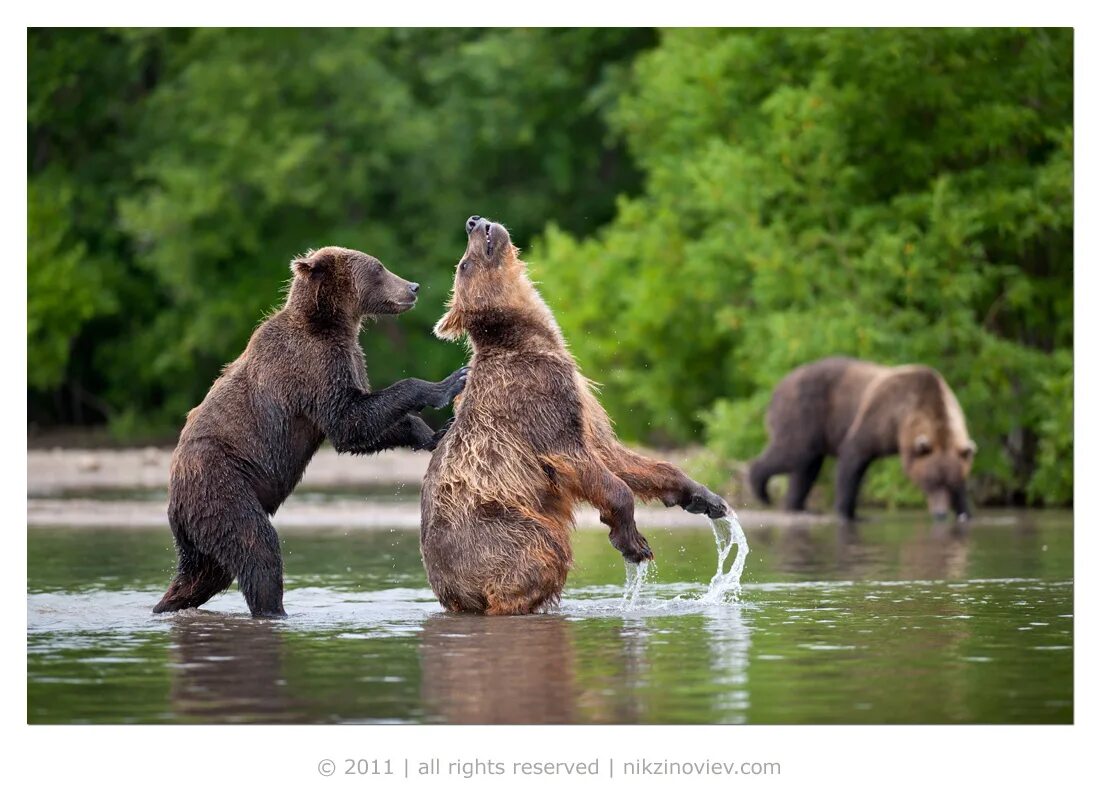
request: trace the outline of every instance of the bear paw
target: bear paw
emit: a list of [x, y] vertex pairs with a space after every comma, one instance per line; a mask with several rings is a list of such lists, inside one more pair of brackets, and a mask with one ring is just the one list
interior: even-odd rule
[[437, 447], [444, 437], [455, 420], [452, 416], [439, 429], [434, 432], [429, 440], [418, 449], [432, 452]]
[[729, 508], [723, 499], [705, 487], [700, 486], [697, 490], [693, 491], [689, 501], [682, 507], [688, 512], [705, 514], [712, 519], [718, 519], [729, 514]]
[[451, 404], [456, 397], [464, 390], [469, 372], [469, 366], [464, 366], [443, 380], [434, 385], [428, 404], [437, 409], [443, 408]]
[[623, 556], [626, 561], [637, 564], [654, 558], [653, 552], [642, 534], [635, 527], [629, 530], [611, 531], [610, 540], [612, 544]]

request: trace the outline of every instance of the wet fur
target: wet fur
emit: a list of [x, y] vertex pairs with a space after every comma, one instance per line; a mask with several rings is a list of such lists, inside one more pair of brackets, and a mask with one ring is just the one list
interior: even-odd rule
[[499, 251], [493, 258], [479, 244], [480, 231], [471, 232], [469, 249], [460, 263], [449, 311], [436, 326], [438, 336], [453, 339], [467, 335], [473, 352], [469, 382], [457, 405], [455, 420], [433, 455], [421, 493], [421, 548], [429, 583], [447, 610], [499, 614], [528, 614], [557, 603], [573, 560], [570, 541], [575, 504], [586, 501], [594, 505], [609, 528], [611, 542], [631, 562], [653, 556], [634, 521], [634, 497], [709, 511], [715, 517], [726, 511], [722, 501], [669, 463], [646, 458], [621, 446], [588, 381], [580, 374], [552, 314], [525, 273], [526, 268], [502, 226], [493, 225]]
[[931, 497], [945, 494], [960, 515], [967, 515], [966, 480], [972, 464], [973, 448], [958, 401], [939, 373], [929, 367], [917, 365], [889, 367], [837, 356], [799, 367], [782, 380], [775, 389], [766, 417], [770, 443], [749, 469], [750, 485], [760, 500], [768, 504], [767, 481], [775, 474], [790, 474], [785, 507], [789, 510], [802, 510], [826, 456], [838, 456], [836, 502], [839, 515], [854, 519], [860, 484], [872, 460], [900, 453], [907, 475]]
[[236, 579], [253, 615], [283, 615], [283, 571], [279, 538], [269, 519], [298, 483], [316, 450], [327, 437], [339, 452], [364, 454], [395, 447], [430, 449], [441, 436], [413, 413], [428, 405], [443, 407], [460, 391], [465, 378], [460, 371], [440, 384], [409, 378], [378, 392], [371, 392], [358, 336], [363, 315], [398, 313], [416, 299], [409, 283], [385, 270], [377, 260], [359, 252], [330, 247], [294, 260], [294, 277], [285, 306], [257, 326], [243, 354], [224, 369], [201, 404], [189, 413], [171, 463], [168, 514], [178, 554], [178, 572], [154, 613], [200, 606]]

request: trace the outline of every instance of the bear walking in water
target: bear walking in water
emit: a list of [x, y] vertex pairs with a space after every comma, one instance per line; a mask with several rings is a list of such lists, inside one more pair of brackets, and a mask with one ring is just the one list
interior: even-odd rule
[[558, 601], [572, 561], [570, 538], [575, 503], [589, 500], [609, 527], [611, 544], [631, 563], [653, 558], [651, 550], [634, 521], [634, 496], [718, 518], [729, 512], [723, 500], [669, 463], [648, 459], [623, 447], [615, 438], [609, 419], [578, 370], [552, 314], [532, 284], [505, 227], [474, 215], [467, 221], [468, 247], [457, 267], [450, 309], [434, 328], [437, 336], [453, 340], [467, 334], [473, 348], [470, 377], [451, 427], [432, 456], [421, 493], [421, 551], [431, 587], [446, 610], [494, 614], [528, 614]]
[[171, 462], [168, 514], [178, 553], [178, 572], [154, 613], [199, 607], [236, 578], [253, 616], [284, 616], [282, 560], [278, 536], [269, 519], [298, 483], [309, 461], [326, 437], [339, 452], [370, 453], [397, 446], [432, 450], [445, 431], [435, 432], [414, 413], [427, 406], [442, 408], [449, 404], [465, 385], [465, 367], [439, 383], [407, 378], [377, 393], [371, 393], [358, 336], [364, 316], [402, 313], [414, 307], [419, 287], [387, 271], [377, 259], [357, 251], [329, 246], [292, 261], [293, 279], [285, 306], [257, 326], [243, 354], [224, 369], [201, 404], [189, 413]]
[[924, 491], [933, 515], [941, 519], [952, 506], [960, 520], [969, 517], [966, 484], [976, 447], [968, 433], [963, 413], [950, 387], [934, 369], [919, 365], [889, 367], [838, 356], [802, 366], [787, 375], [775, 389], [766, 416], [770, 444], [750, 466], [749, 479], [752, 489], [763, 502], [768, 503], [767, 482], [775, 474], [790, 474], [785, 506], [788, 510], [801, 511], [826, 455], [837, 456], [836, 509], [843, 518], [854, 519], [858, 492], [865, 472], [874, 459], [900, 453], [906, 475]]

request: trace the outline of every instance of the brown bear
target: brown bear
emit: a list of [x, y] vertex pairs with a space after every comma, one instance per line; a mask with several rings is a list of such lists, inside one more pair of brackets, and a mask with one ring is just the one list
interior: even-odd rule
[[572, 559], [570, 536], [576, 502], [590, 501], [610, 528], [610, 542], [628, 561], [638, 563], [653, 556], [634, 519], [634, 496], [721, 518], [728, 510], [723, 500], [669, 463], [645, 458], [617, 442], [608, 418], [573, 360], [551, 311], [535, 289], [505, 227], [475, 215], [467, 221], [468, 246], [457, 267], [449, 310], [435, 326], [437, 336], [453, 340], [467, 334], [473, 351], [468, 385], [456, 406], [455, 420], [433, 455], [421, 492], [421, 552], [431, 587], [446, 610], [496, 614], [528, 614], [558, 602]]
[[243, 354], [224, 369], [201, 404], [189, 413], [171, 462], [168, 515], [178, 554], [178, 573], [154, 611], [158, 613], [200, 606], [236, 579], [253, 616], [283, 616], [283, 575], [279, 538], [269, 519], [296, 486], [310, 460], [326, 437], [339, 452], [368, 453], [400, 446], [431, 450], [441, 436], [413, 413], [425, 407], [445, 408], [465, 385], [465, 367], [438, 384], [410, 377], [376, 393], [370, 390], [358, 334], [365, 316], [403, 313], [414, 306], [419, 286], [392, 274], [374, 257], [345, 248], [327, 247], [293, 260], [293, 278], [285, 306], [257, 326]]
[[920, 365], [889, 367], [844, 357], [833, 357], [802, 366], [787, 375], [775, 389], [766, 416], [769, 444], [750, 467], [749, 482], [757, 497], [768, 504], [767, 482], [773, 474], [790, 474], [785, 506], [788, 510], [801, 511], [826, 455], [838, 456], [836, 475], [836, 509], [842, 517], [854, 520], [858, 491], [868, 465], [877, 458], [900, 453], [906, 475], [924, 491], [934, 517], [945, 518], [950, 503], [960, 520], [969, 518], [966, 485], [976, 447], [968, 433], [963, 413], [952, 390], [936, 370]]

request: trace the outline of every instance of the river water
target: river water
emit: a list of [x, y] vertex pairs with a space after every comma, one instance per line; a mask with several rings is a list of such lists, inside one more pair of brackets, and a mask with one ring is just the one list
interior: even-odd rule
[[538, 617], [494, 618], [443, 614], [427, 587], [414, 531], [289, 532], [284, 535], [287, 620], [253, 621], [235, 587], [197, 611], [156, 617], [150, 613], [170, 578], [174, 557], [168, 530], [30, 529], [28, 535], [28, 720], [33, 723], [334, 723], [1067, 723], [1073, 720], [1073, 527], [1069, 512], [991, 511], [964, 528], [932, 524], [924, 516], [879, 514], [853, 528], [830, 523], [746, 528], [750, 548], [739, 597], [713, 601], [704, 596], [715, 573], [715, 539], [703, 519], [697, 529], [646, 531], [656, 556], [641, 586], [624, 606], [624, 564], [600, 530], [575, 534], [576, 565], [558, 610]]

